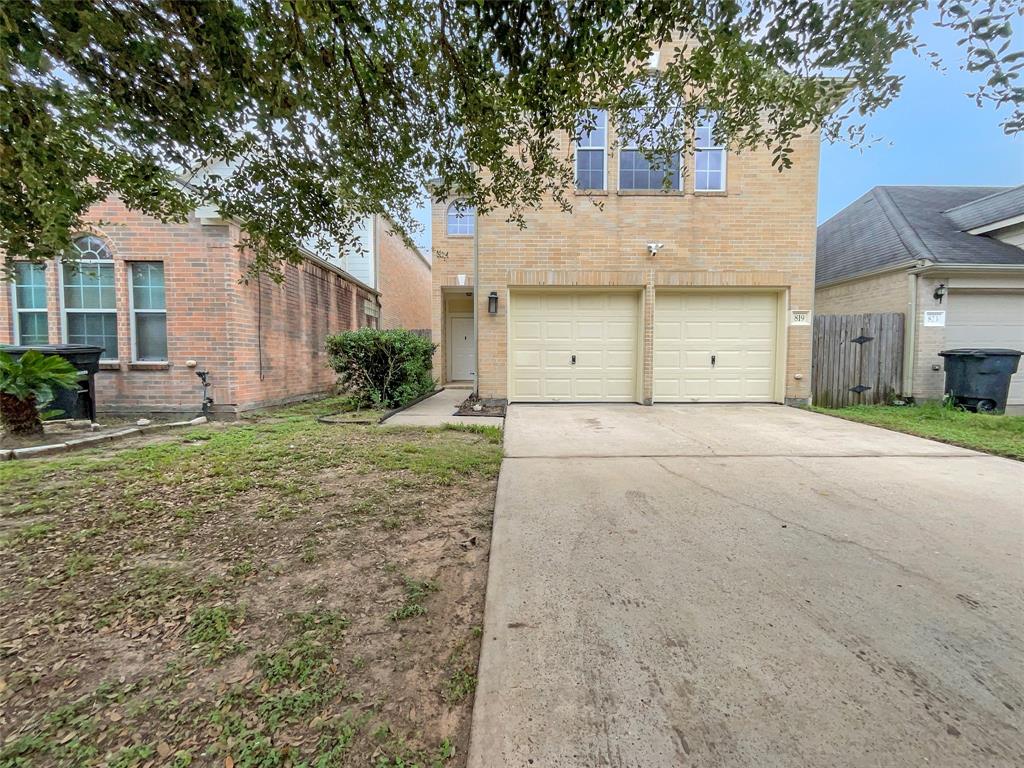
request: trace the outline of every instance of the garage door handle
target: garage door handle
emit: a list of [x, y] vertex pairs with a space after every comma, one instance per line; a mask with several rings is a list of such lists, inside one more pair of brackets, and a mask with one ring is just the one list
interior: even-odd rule
[[712, 353], [711, 358], [711, 366], [714, 367], [716, 363], [716, 355]]
[[576, 363], [576, 355], [574, 354], [572, 355], [571, 356], [571, 364], [575, 365]]

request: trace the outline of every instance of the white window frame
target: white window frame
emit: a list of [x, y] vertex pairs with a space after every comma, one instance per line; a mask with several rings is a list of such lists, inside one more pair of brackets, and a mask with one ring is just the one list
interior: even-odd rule
[[[695, 140], [693, 176], [694, 177], [694, 194], [727, 192], [727, 162], [728, 153], [725, 145], [715, 143], [714, 133], [715, 117], [711, 116], [698, 123], [698, 128], [708, 127], [710, 145], [706, 147], [698, 147]], [[698, 168], [697, 157], [704, 152], [719, 152], [721, 159], [721, 185], [717, 188], [698, 188], [698, 177], [701, 172]], [[708, 175], [709, 171], [703, 171], [704, 175]]]
[[[89, 233], [84, 233], [74, 237], [73, 242], [84, 237], [94, 237], [104, 242], [107, 252], [111, 254], [111, 259], [79, 259], [74, 263], [83, 265], [96, 264], [102, 265], [110, 264], [114, 271], [115, 309], [74, 309], [68, 310], [65, 305], [64, 294], [64, 264], [61, 258], [57, 258], [58, 272], [58, 297], [61, 320], [61, 337], [65, 343], [69, 343], [67, 319], [68, 313], [77, 314], [113, 314], [115, 318], [115, 329], [117, 321], [117, 272], [112, 252], [100, 236]], [[119, 348], [113, 358], [101, 357], [99, 362], [115, 364], [119, 363]], [[118, 335], [118, 347], [120, 347], [120, 335]]]
[[[575, 191], [585, 194], [589, 192], [607, 191], [608, 187], [608, 117], [607, 110], [597, 109], [591, 111], [604, 115], [604, 140], [601, 145], [589, 145], [583, 146], [577, 141], [574, 154], [575, 170]], [[579, 183], [579, 154], [581, 150], [587, 152], [600, 152], [602, 159], [602, 184], [600, 188], [580, 188]]]
[[[23, 308], [19, 306], [17, 298], [17, 284], [16, 280], [12, 280], [10, 287], [10, 295], [11, 305], [13, 312], [13, 332], [14, 344], [19, 346], [22, 345], [21, 334], [20, 315], [24, 313], [37, 314], [42, 313], [45, 318], [47, 330], [47, 339], [46, 343], [49, 344], [49, 301], [47, 298], [46, 305], [41, 310], [38, 308]], [[44, 290], [48, 290], [46, 283], [45, 267], [43, 268], [44, 286]], [[19, 263], [25, 263], [32, 264], [32, 262], [16, 262]], [[43, 267], [40, 263], [34, 266]]]
[[[167, 331], [166, 286], [166, 266], [163, 260], [137, 260], [126, 263], [128, 279], [129, 323], [130, 328], [131, 362], [142, 364], [153, 364], [157, 365], [168, 362], [169, 353], [163, 360], [150, 359], [141, 360], [138, 355], [136, 329], [136, 314], [144, 314], [163, 315], [165, 326], [165, 346], [169, 347], [169, 335]], [[134, 277], [132, 268], [134, 264], [155, 264], [160, 264], [164, 269], [164, 309], [160, 310], [146, 309], [136, 309], [134, 302]]]
[[[451, 237], [474, 237], [476, 226], [476, 207], [462, 203], [463, 202], [457, 200], [451, 202], [446, 209], [446, 236]], [[463, 216], [457, 218], [470, 221], [470, 232], [451, 232], [451, 218], [453, 208], [458, 208], [461, 202], [462, 204]]]

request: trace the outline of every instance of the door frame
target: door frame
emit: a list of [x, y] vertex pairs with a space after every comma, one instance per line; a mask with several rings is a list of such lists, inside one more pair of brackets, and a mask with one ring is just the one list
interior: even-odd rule
[[505, 292], [507, 310], [505, 319], [506, 357], [506, 390], [508, 402], [571, 404], [575, 403], [594, 402], [599, 403], [608, 401], [588, 401], [543, 399], [537, 400], [517, 400], [512, 397], [512, 362], [513, 352], [512, 343], [513, 295], [552, 293], [578, 294], [583, 293], [616, 293], [633, 295], [636, 300], [636, 317], [634, 371], [634, 402], [643, 404], [644, 364], [644, 330], [645, 286], [641, 285], [608, 286], [598, 285], [507, 285]]
[[[673, 294], [687, 293], [694, 294], [705, 293], [730, 294], [774, 294], [776, 298], [776, 324], [774, 346], [775, 350], [772, 400], [767, 402], [785, 403], [785, 375], [788, 365], [788, 342], [789, 286], [783, 286], [713, 286], [709, 287], [691, 286], [655, 286], [652, 310], [652, 358], [656, 340], [657, 297], [660, 293]], [[688, 403], [693, 401], [660, 400], [666, 403]], [[703, 401], [707, 402], [747, 402], [745, 401]], [[652, 387], [652, 403], [659, 402], [654, 396]]]
[[[459, 312], [448, 313], [446, 319], [445, 339], [446, 349], [446, 382], [463, 382], [472, 380], [472, 372], [469, 379], [455, 379], [452, 372], [453, 371], [452, 364], [453, 359], [452, 348], [452, 319], [465, 319], [472, 320], [473, 316], [472, 313]], [[477, 340], [474, 337], [474, 346]]]

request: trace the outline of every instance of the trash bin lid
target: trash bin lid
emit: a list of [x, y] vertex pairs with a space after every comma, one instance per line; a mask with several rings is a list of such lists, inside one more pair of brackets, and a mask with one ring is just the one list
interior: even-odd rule
[[103, 352], [103, 348], [97, 346], [80, 344], [48, 344], [46, 345], [0, 345], [0, 349], [7, 352], [18, 353], [23, 353], [31, 350], [35, 350], [45, 354], [89, 353]]
[[995, 356], [1015, 356], [1020, 357], [1024, 352], [1019, 350], [1000, 348], [962, 348], [958, 349], [946, 350], [937, 353], [941, 356], [966, 356], [980, 357]]

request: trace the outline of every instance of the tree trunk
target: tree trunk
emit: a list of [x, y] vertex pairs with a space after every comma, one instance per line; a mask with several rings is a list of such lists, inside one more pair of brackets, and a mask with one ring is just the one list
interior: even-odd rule
[[36, 406], [35, 398], [31, 397], [26, 400], [21, 400], [9, 394], [0, 393], [0, 422], [8, 433], [14, 435], [25, 435], [40, 434], [44, 431]]

